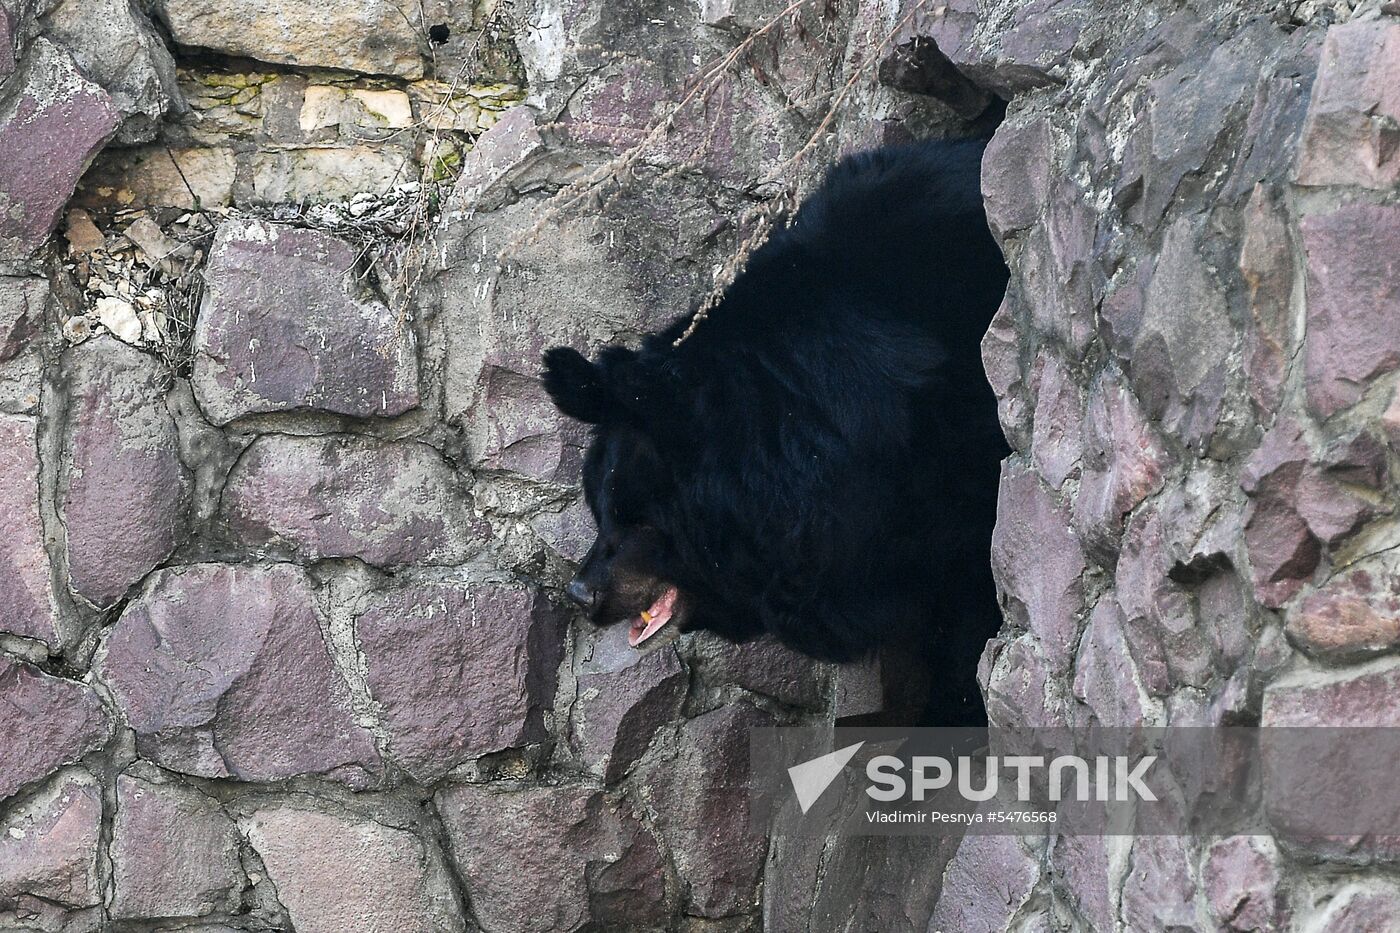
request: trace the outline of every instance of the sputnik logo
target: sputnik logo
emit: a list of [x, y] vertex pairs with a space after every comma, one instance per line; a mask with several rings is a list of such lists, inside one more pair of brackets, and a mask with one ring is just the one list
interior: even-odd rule
[[803, 815], [811, 808], [865, 743], [862, 741], [788, 768], [788, 773]]

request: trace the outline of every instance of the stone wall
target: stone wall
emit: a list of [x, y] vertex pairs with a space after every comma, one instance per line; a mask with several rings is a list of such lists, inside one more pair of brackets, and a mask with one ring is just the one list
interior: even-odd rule
[[[1053, 62], [1064, 81], [1017, 95], [994, 141], [983, 178], [991, 216], [1014, 271], [1008, 297], [983, 346], [1014, 454], [1004, 467], [994, 558], [1008, 626], [984, 659], [992, 716], [1001, 722], [1196, 725], [1396, 725], [1400, 568], [1396, 558], [1396, 378], [1400, 360], [1400, 211], [1393, 154], [1400, 24], [1395, 5], [1297, 4], [1188, 9], [1147, 3], [1128, 17], [1095, 17], [1087, 4], [1051, 4], [1024, 53], [1018, 33], [980, 18], [956, 60], [971, 71]], [[1392, 852], [1378, 839], [1306, 844], [1263, 837], [1050, 840], [1022, 849], [1027, 883], [993, 908], [989, 922], [1087, 926], [1097, 929], [1357, 930], [1386, 928], [1400, 913]], [[970, 842], [957, 861], [976, 857]]]
[[1400, 354], [1399, 10], [1377, 2], [852, 2], [520, 0], [516, 3], [270, 0], [0, 0], [0, 567], [0, 928], [32, 930], [1004, 930], [1374, 930], [1400, 912], [1392, 854], [1367, 840], [1310, 849], [1264, 837], [831, 840], [815, 846], [747, 827], [747, 729], [876, 711], [901, 679], [882, 665], [829, 669], [767, 644], [741, 649], [692, 635], [643, 656], [572, 618], [558, 591], [592, 532], [575, 483], [584, 436], [555, 415], [533, 379], [542, 348], [625, 340], [702, 301], [742, 243], [841, 150], [995, 126], [984, 175], [989, 214], [1014, 276], [983, 350], [1014, 454], [1005, 467], [993, 556], [1008, 623], [982, 665], [993, 718], [1001, 723], [1397, 724], [1399, 613], [1394, 502]]

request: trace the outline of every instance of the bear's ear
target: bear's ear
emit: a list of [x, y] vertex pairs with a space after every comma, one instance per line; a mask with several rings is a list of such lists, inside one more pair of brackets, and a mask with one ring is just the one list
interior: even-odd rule
[[611, 393], [607, 386], [602, 369], [571, 348], [560, 345], [545, 352], [542, 379], [545, 388], [558, 409], [567, 416], [589, 424], [600, 424], [614, 405]]

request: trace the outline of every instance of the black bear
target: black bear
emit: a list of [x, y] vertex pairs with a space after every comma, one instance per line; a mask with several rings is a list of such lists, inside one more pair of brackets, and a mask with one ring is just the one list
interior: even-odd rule
[[629, 622], [634, 647], [667, 625], [684, 630], [707, 629], [740, 643], [767, 632], [794, 649], [820, 659], [847, 663], [882, 647], [911, 653], [931, 668], [933, 686], [927, 725], [981, 725], [986, 719], [974, 672], [981, 652], [1000, 622], [988, 557], [1000, 462], [1008, 453], [980, 356], [979, 343], [1004, 293], [1008, 270], [985, 222], [979, 182], [982, 141], [936, 141], [857, 154], [838, 163], [793, 219], [760, 247], [705, 320], [679, 345], [690, 315], [645, 338], [639, 350], [609, 345], [593, 363], [569, 347], [546, 352], [543, 384], [563, 414], [595, 426], [583, 469], [584, 488], [599, 534], [567, 591], [600, 624]]

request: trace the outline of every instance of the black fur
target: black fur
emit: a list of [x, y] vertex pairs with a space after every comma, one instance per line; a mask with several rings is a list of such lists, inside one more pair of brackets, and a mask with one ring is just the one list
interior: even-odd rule
[[999, 462], [1007, 454], [978, 346], [1004, 291], [1007, 272], [984, 219], [979, 182], [982, 142], [929, 142], [856, 155], [835, 166], [789, 227], [773, 235], [691, 338], [674, 348], [689, 316], [646, 338], [639, 352], [610, 346], [593, 365], [564, 347], [546, 353], [545, 385], [563, 413], [596, 425], [583, 480], [600, 532], [574, 586], [600, 624], [631, 619], [669, 584], [680, 590], [679, 627], [709, 629], [739, 642], [769, 631], [798, 651], [823, 659], [850, 662], [882, 646], [912, 651], [934, 668], [933, 724], [978, 724], [985, 719], [974, 676], [979, 653], [1000, 624], [988, 559]]

